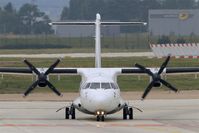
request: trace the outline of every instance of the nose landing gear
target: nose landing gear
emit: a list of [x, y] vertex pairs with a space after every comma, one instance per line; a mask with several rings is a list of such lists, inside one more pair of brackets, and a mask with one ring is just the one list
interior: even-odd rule
[[104, 121], [105, 120], [105, 116], [103, 115], [105, 115], [104, 111], [97, 111], [96, 114], [97, 115], [96, 120], [99, 121]]
[[97, 115], [97, 121], [104, 121], [105, 120], [104, 115]]
[[129, 119], [132, 120], [133, 118], [133, 108], [132, 107], [128, 107], [126, 104], [123, 109], [123, 119], [126, 120], [127, 120], [127, 119], [129, 115]]
[[71, 107], [66, 107], [65, 112], [65, 119], [69, 119], [71, 115], [71, 119], [76, 119], [75, 110], [74, 106], [72, 104]]

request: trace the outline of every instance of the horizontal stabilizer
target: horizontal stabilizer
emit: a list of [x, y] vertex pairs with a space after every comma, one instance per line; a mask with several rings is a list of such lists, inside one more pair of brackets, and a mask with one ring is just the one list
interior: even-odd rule
[[[81, 26], [86, 25], [95, 25], [95, 22], [52, 22], [48, 24], [51, 25], [81, 25], [79, 26], [83, 25]], [[147, 25], [147, 23], [145, 22], [102, 22], [99, 24], [104, 25], [111, 25], [109, 26], [114, 25], [112, 26], [117, 25], [137, 25], [142, 24], [143, 25]]]
[[142, 24], [143, 25], [147, 25], [147, 23], [145, 22], [101, 22], [101, 25], [137, 25]]
[[95, 22], [52, 22], [50, 23], [48, 24], [50, 25], [95, 25]]

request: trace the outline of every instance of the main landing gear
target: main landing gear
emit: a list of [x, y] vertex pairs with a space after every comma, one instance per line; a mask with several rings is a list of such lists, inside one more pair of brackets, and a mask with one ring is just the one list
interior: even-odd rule
[[[131, 121], [133, 118], [133, 108], [132, 107], [128, 107], [126, 104], [123, 109], [123, 119], [126, 120], [128, 119], [126, 118], [129, 118]], [[128, 116], [129, 116], [130, 117], [128, 117]]]
[[76, 119], [75, 110], [75, 108], [72, 104], [71, 107], [66, 107], [65, 110], [65, 119], [70, 119], [70, 115], [71, 117], [71, 119]]

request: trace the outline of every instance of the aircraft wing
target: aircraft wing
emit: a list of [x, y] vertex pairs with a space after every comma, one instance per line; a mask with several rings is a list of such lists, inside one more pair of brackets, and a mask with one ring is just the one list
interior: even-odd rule
[[19, 73], [26, 74], [32, 74], [32, 71], [28, 68], [13, 68], [5, 67], [1, 67], [0, 69], [0, 73], [4, 73], [13, 74], [21, 74]]
[[199, 72], [199, 67], [170, 67], [166, 68], [166, 73], [170, 74], [181, 73], [194, 73]]
[[[166, 68], [165, 68], [163, 73], [170, 74], [189, 74], [199, 72], [199, 67], [168, 67]], [[147, 73], [143, 70], [136, 68], [122, 68], [121, 71], [122, 74], [135, 74], [135, 75], [139, 74], [143, 74]], [[159, 68], [148, 68], [146, 69], [153, 71], [151, 72], [155, 72], [159, 70]]]
[[[27, 68], [21, 68], [5, 67], [0, 67], [0, 73], [11, 74], [31, 74], [33, 73], [31, 69]], [[55, 68], [49, 73], [52, 74], [77, 74], [77, 69], [75, 68]], [[45, 72], [47, 69], [48, 68], [36, 68], [41, 72]]]
[[[184, 74], [189, 73], [187, 74], [199, 72], [199, 67], [167, 67], [166, 69], [165, 67], [164, 73], [169, 74]], [[28, 68], [22, 68], [4, 67], [0, 67], [0, 73], [11, 74], [32, 74], [33, 72]], [[79, 68], [56, 68], [49, 74], [78, 74], [78, 70]], [[133, 67], [134, 68], [121, 68], [121, 73], [124, 74], [136, 74], [134, 75], [141, 74], [145, 74], [146, 72], [137, 68]], [[154, 71], [152, 72], [159, 70], [159, 68], [155, 68], [156, 67], [152, 68], [146, 68], [149, 70]], [[40, 72], [44, 71], [44, 72], [48, 69], [46, 68], [37, 68]], [[86, 68], [84, 69], [89, 69], [90, 68]], [[85, 68], [80, 68], [82, 69], [83, 69]]]

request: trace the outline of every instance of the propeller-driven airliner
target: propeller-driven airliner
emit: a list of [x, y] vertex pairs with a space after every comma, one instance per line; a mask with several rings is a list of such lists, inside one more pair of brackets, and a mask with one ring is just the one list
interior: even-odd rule
[[199, 68], [195, 67], [176, 67], [174, 68], [170, 67], [166, 67], [170, 59], [170, 54], [163, 63], [160, 68], [147, 68], [139, 64], [135, 64], [135, 67], [127, 68], [105, 68], [101, 67], [101, 29], [100, 31], [101, 25], [146, 25], [146, 22], [105, 22], [101, 21], [101, 16], [97, 13], [95, 21], [87, 22], [53, 22], [49, 24], [54, 25], [91, 25], [95, 26], [95, 68], [55, 68], [60, 63], [60, 59], [58, 59], [48, 68], [37, 68], [25, 58], [24, 63], [29, 67], [25, 68], [13, 67], [8, 67], [0, 68], [0, 73], [23, 74], [37, 74], [37, 79], [27, 90], [24, 94], [25, 97], [30, 93], [37, 87], [48, 87], [59, 96], [63, 95], [52, 85], [48, 79], [49, 74], [64, 74], [68, 75], [72, 74], [81, 75], [80, 92], [80, 96], [72, 102], [71, 106], [65, 108], [65, 119], [76, 119], [76, 110], [88, 114], [96, 116], [96, 121], [104, 121], [106, 116], [117, 112], [123, 109], [123, 119], [133, 119], [133, 107], [128, 105], [127, 101], [124, 101], [120, 94], [120, 89], [117, 82], [117, 75], [126, 75], [133, 74], [131, 75], [147, 74], [151, 77], [151, 81], [142, 95], [142, 100], [146, 97], [153, 87], [159, 87], [162, 85], [164, 85], [175, 92], [179, 91], [176, 88], [166, 81], [161, 77], [162, 74], [179, 73], [192, 73], [199, 72]]

